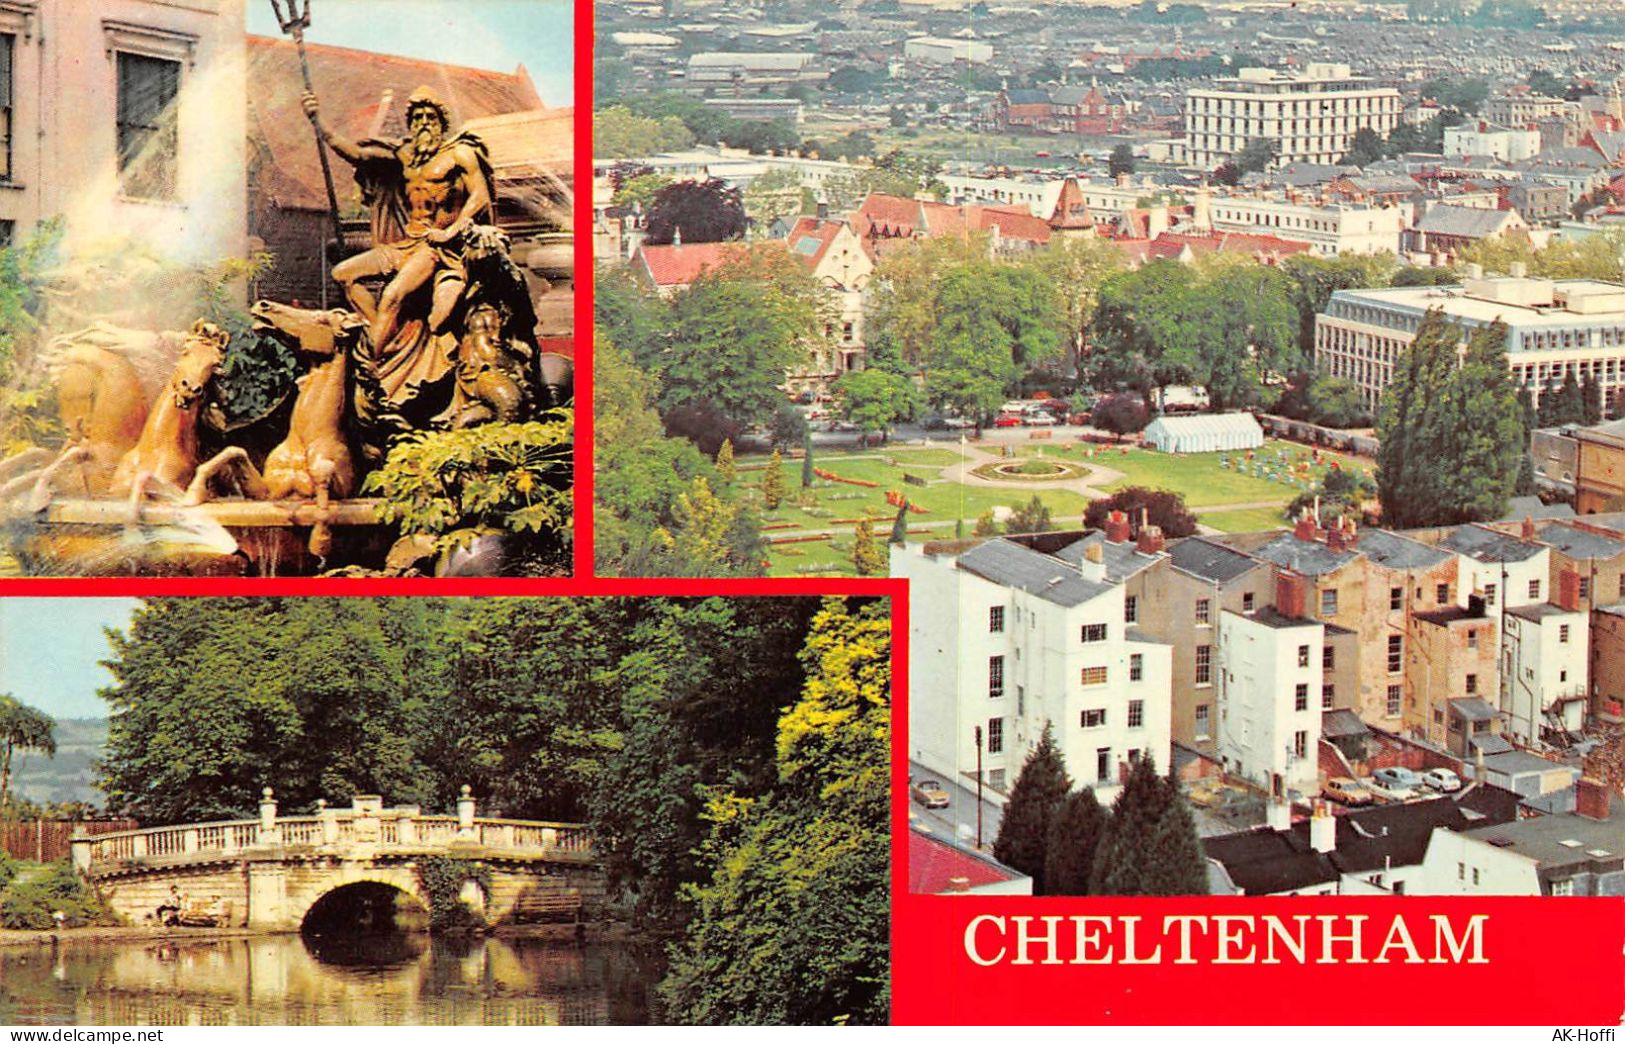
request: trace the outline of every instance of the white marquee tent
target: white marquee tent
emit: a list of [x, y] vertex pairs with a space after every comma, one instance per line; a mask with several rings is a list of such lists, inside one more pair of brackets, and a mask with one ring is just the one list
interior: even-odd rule
[[1143, 438], [1145, 443], [1163, 452], [1181, 453], [1227, 451], [1255, 449], [1263, 445], [1264, 437], [1261, 427], [1251, 413], [1238, 413], [1211, 415], [1161, 416], [1145, 428]]

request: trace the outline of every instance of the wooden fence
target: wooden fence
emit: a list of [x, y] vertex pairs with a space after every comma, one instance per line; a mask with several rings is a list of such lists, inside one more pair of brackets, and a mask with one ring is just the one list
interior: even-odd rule
[[131, 819], [81, 822], [68, 820], [42, 820], [0, 821], [0, 852], [15, 859], [49, 862], [66, 859], [71, 855], [70, 840], [76, 828], [83, 828], [86, 833], [93, 835], [138, 829], [140, 823]]

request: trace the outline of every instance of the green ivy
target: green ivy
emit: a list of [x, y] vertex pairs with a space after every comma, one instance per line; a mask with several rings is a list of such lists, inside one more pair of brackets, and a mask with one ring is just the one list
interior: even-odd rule
[[463, 882], [474, 880], [489, 899], [491, 892], [491, 873], [489, 867], [479, 861], [446, 857], [426, 857], [417, 862], [417, 875], [430, 904], [430, 931], [435, 932], [481, 926], [485, 922], [460, 899]]
[[412, 433], [395, 442], [384, 465], [368, 477], [363, 490], [383, 497], [380, 516], [384, 522], [399, 522], [403, 535], [431, 535], [442, 552], [461, 546], [480, 533], [503, 531], [547, 537], [560, 547], [569, 544], [571, 516], [573, 410], [561, 408], [528, 423], [489, 424], [457, 431]]
[[0, 890], [0, 927], [9, 929], [46, 930], [56, 926], [55, 913], [64, 914], [63, 925], [71, 927], [107, 920], [108, 916], [98, 896], [66, 860], [53, 864], [42, 874]]

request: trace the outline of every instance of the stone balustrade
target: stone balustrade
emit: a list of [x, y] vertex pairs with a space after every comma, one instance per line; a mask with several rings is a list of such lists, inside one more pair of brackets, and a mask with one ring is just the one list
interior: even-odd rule
[[464, 786], [456, 815], [424, 815], [416, 806], [385, 808], [380, 797], [368, 795], [354, 797], [351, 808], [329, 808], [322, 800], [315, 815], [280, 816], [272, 789], [264, 789], [258, 819], [190, 824], [74, 837], [71, 843], [74, 866], [88, 876], [142, 863], [176, 864], [239, 857], [263, 860], [311, 854], [350, 854], [364, 849], [368, 854], [449, 854], [471, 849], [518, 858], [585, 861], [593, 858], [593, 845], [585, 825], [477, 817], [469, 788]]

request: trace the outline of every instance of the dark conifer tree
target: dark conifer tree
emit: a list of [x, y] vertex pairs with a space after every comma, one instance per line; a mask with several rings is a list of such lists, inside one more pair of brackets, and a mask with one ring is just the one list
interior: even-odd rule
[[1108, 816], [1090, 788], [1082, 788], [1068, 796], [1051, 822], [1046, 846], [1044, 881], [1047, 895], [1088, 895], [1090, 877], [1097, 847]]
[[1051, 822], [1072, 786], [1054, 737], [1052, 724], [1047, 723], [1038, 744], [1026, 760], [1016, 780], [1005, 808], [994, 848], [995, 859], [1033, 878], [1034, 894], [1046, 894], [1044, 886], [1045, 855]]

